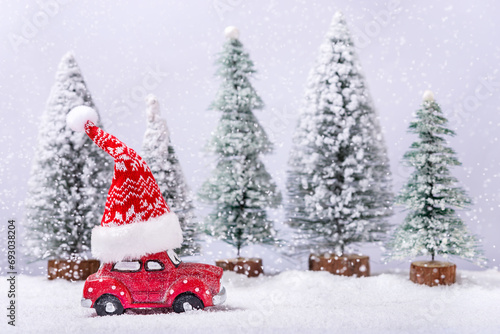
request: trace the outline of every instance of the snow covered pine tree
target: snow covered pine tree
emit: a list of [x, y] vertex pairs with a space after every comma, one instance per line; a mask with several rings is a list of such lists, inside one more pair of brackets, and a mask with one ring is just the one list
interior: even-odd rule
[[80, 263], [81, 270], [66, 271], [67, 264], [64, 260], [77, 257], [86, 258], [89, 253], [92, 228], [100, 222], [111, 177], [110, 165], [111, 161], [85, 134], [72, 132], [66, 125], [66, 115], [74, 107], [80, 105], [95, 107], [80, 70], [72, 53], [68, 53], [61, 59], [56, 76], [56, 82], [52, 89], [39, 126], [38, 141], [29, 183], [29, 193], [26, 203], [26, 219], [27, 241], [24, 249], [26, 256], [33, 260], [52, 259], [49, 263], [57, 268], [49, 268], [49, 278], [53, 278], [57, 275], [63, 275], [69, 279], [83, 279], [98, 268], [82, 269], [85, 264], [96, 265], [92, 262]]
[[391, 175], [385, 145], [376, 114], [360, 69], [351, 37], [342, 14], [338, 12], [334, 15], [330, 28], [320, 49], [316, 64], [309, 74], [305, 98], [294, 137], [289, 162], [287, 185], [288, 194], [287, 211], [288, 224], [295, 229], [292, 244], [292, 253], [311, 252], [310, 269], [327, 270], [335, 274], [365, 276], [369, 275], [368, 258], [352, 255], [342, 256], [352, 243], [381, 241], [387, 229], [387, 219], [392, 213]]
[[272, 144], [251, 110], [263, 109], [263, 103], [248, 79], [255, 72], [254, 65], [239, 39], [238, 29], [229, 26], [225, 31], [227, 39], [218, 60], [220, 66], [217, 73], [223, 80], [216, 99], [210, 108], [222, 112], [222, 116], [209, 144], [209, 148], [218, 155], [216, 167], [211, 176], [202, 186], [199, 192], [200, 199], [215, 205], [213, 213], [207, 217], [207, 233], [236, 247], [238, 257], [243, 246], [250, 244], [276, 244], [276, 239], [272, 221], [267, 218], [266, 208], [279, 206], [282, 196], [259, 158], [260, 154], [272, 152]]
[[447, 120], [443, 115], [439, 106], [434, 100], [433, 92], [425, 91], [422, 108], [416, 114], [417, 119], [410, 123], [409, 131], [418, 135], [419, 141], [414, 142], [404, 156], [404, 160], [407, 165], [416, 168], [397, 198], [397, 203], [405, 206], [408, 212], [403, 224], [397, 227], [393, 235], [387, 244], [387, 259], [401, 259], [420, 256], [431, 256], [431, 261], [421, 261], [413, 262], [410, 273], [410, 278], [417, 283], [430, 285], [451, 284], [455, 282], [455, 265], [447, 262], [434, 261], [436, 255], [454, 255], [479, 263], [483, 262], [477, 239], [474, 235], [469, 234], [462, 220], [455, 209], [467, 207], [471, 202], [464, 190], [456, 185], [457, 179], [451, 176], [449, 167], [462, 165], [455, 156], [454, 150], [447, 146], [443, 135], [455, 135], [454, 131], [446, 128]]
[[197, 228], [194, 217], [192, 200], [189, 195], [189, 190], [187, 185], [178, 159], [173, 146], [170, 141], [170, 134], [168, 129], [166, 120], [161, 117], [158, 99], [154, 95], [150, 95], [146, 98], [147, 108], [147, 129], [144, 135], [143, 144], [143, 152], [142, 156], [150, 168], [160, 188], [162, 195], [170, 207], [173, 212], [177, 214], [184, 238], [179, 254], [182, 256], [189, 256], [199, 253], [200, 247], [197, 241]]

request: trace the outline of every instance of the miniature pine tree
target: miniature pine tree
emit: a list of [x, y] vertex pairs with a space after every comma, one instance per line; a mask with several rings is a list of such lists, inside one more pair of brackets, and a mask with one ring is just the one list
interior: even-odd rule
[[272, 244], [276, 242], [274, 224], [267, 217], [266, 208], [275, 207], [281, 202], [281, 195], [259, 157], [260, 154], [272, 152], [272, 145], [252, 111], [263, 108], [263, 102], [249, 81], [250, 77], [255, 72], [254, 66], [238, 37], [238, 29], [229, 26], [225, 31], [227, 40], [218, 59], [219, 68], [217, 73], [223, 80], [211, 109], [219, 111], [223, 114], [208, 146], [217, 156], [217, 165], [211, 176], [202, 186], [199, 192], [200, 199], [214, 205], [214, 212], [207, 217], [207, 233], [236, 247], [238, 256], [242, 247], [249, 244]]
[[95, 107], [80, 70], [72, 54], [68, 53], [61, 59], [56, 76], [56, 82], [52, 89], [39, 126], [38, 141], [29, 183], [29, 193], [26, 204], [26, 224], [27, 232], [26, 255], [35, 260], [53, 258], [69, 258], [75, 255], [86, 256], [90, 249], [91, 229], [100, 223], [111, 178], [112, 169], [107, 154], [94, 145], [85, 134], [77, 133], [66, 127], [66, 115], [74, 107], [81, 105]]
[[385, 145], [376, 114], [360, 69], [352, 39], [342, 15], [336, 12], [320, 50], [316, 64], [309, 74], [305, 98], [294, 137], [289, 163], [287, 186], [289, 200], [286, 207], [288, 223], [294, 229], [292, 252], [299, 253], [303, 251], [343, 254], [346, 246], [353, 243], [381, 241], [387, 229], [387, 219], [392, 213], [391, 175]]
[[170, 141], [170, 136], [166, 120], [161, 117], [159, 103], [155, 96], [149, 95], [147, 98], [147, 129], [144, 136], [143, 145], [143, 157], [150, 168], [160, 188], [162, 194], [170, 208], [177, 216], [184, 235], [184, 240], [179, 252], [180, 255], [185, 256], [194, 255], [199, 253], [200, 247], [198, 243], [197, 228], [195, 221], [193, 204], [189, 195], [189, 191], [178, 159], [173, 146]]
[[415, 169], [408, 181], [397, 197], [397, 203], [405, 206], [408, 213], [402, 225], [397, 228], [387, 244], [388, 251], [387, 258], [394, 259], [413, 258], [421, 255], [430, 256], [433, 262], [436, 255], [455, 255], [465, 259], [479, 262], [483, 260], [481, 256], [477, 239], [474, 235], [469, 234], [463, 221], [455, 210], [470, 206], [471, 201], [463, 189], [456, 185], [458, 180], [451, 175], [450, 167], [461, 165], [453, 149], [448, 146], [443, 136], [451, 136], [455, 135], [454, 131], [446, 128], [447, 122], [439, 106], [434, 100], [432, 92], [426, 91], [424, 95], [424, 101], [421, 109], [417, 111], [416, 120], [410, 123], [409, 131], [418, 135], [419, 140], [412, 144], [409, 151], [404, 154], [404, 162]]

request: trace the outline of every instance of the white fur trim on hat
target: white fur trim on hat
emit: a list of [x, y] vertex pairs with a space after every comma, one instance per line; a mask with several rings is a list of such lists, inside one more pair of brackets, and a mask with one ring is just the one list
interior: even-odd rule
[[125, 225], [108, 227], [96, 226], [92, 231], [91, 245], [92, 251], [92, 255], [104, 263], [121, 261], [125, 259], [137, 259], [145, 255], [178, 248], [181, 246], [183, 240], [182, 231], [177, 216], [171, 212], [144, 222], [133, 223]]

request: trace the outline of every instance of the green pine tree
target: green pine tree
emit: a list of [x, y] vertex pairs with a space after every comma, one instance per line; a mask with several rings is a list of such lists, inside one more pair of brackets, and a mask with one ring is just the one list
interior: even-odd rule
[[385, 145], [375, 110], [362, 74], [350, 33], [342, 15], [339, 11], [334, 17], [322, 45], [315, 65], [309, 74], [303, 107], [301, 110], [290, 156], [287, 184], [288, 200], [286, 208], [289, 225], [294, 229], [292, 252], [298, 254], [306, 252], [342, 254], [350, 244], [364, 242], [375, 242], [383, 239], [388, 228], [387, 220], [392, 214], [392, 202], [391, 175]]
[[66, 115], [73, 108], [80, 105], [95, 107], [73, 54], [69, 53], [62, 58], [56, 74], [56, 82], [52, 89], [39, 126], [38, 141], [29, 183], [29, 192], [26, 204], [26, 216], [27, 241], [25, 249], [26, 256], [34, 260], [52, 258], [68, 258], [74, 255], [85, 256], [89, 253], [92, 228], [100, 223], [104, 209], [107, 193], [112, 177], [111, 161], [106, 153], [97, 147], [85, 133], [77, 133], [66, 127]]
[[199, 192], [200, 199], [214, 205], [214, 209], [207, 219], [207, 233], [220, 239], [236, 247], [238, 256], [242, 247], [249, 244], [274, 244], [276, 240], [272, 222], [267, 217], [266, 208], [275, 207], [281, 202], [281, 195], [259, 157], [260, 154], [272, 152], [272, 145], [252, 111], [263, 108], [263, 102], [249, 81], [250, 76], [255, 73], [254, 66], [238, 37], [237, 28], [230, 28], [225, 30], [228, 38], [218, 59], [219, 68], [217, 74], [223, 79], [216, 98], [211, 106], [212, 110], [220, 111], [222, 116], [209, 144], [209, 149], [217, 154], [217, 165], [211, 176], [202, 186]]
[[155, 96], [149, 95], [147, 98], [147, 129], [144, 135], [142, 156], [150, 168], [160, 188], [162, 194], [170, 208], [178, 217], [183, 233], [183, 242], [178, 254], [182, 256], [186, 256], [198, 254], [200, 250], [200, 246], [198, 242], [198, 230], [194, 215], [194, 209], [181, 166], [170, 140], [170, 134], [168, 129], [166, 120], [161, 117], [159, 103]]
[[455, 210], [468, 207], [471, 203], [470, 199], [462, 188], [457, 185], [458, 180], [450, 174], [450, 167], [461, 166], [453, 149], [448, 147], [444, 136], [454, 136], [454, 132], [446, 127], [447, 121], [438, 104], [434, 100], [432, 92], [426, 91], [424, 95], [424, 101], [421, 109], [417, 111], [416, 120], [410, 123], [409, 131], [417, 135], [419, 139], [411, 145], [410, 150], [404, 154], [404, 162], [415, 169], [397, 198], [397, 203], [405, 206], [408, 213], [402, 225], [397, 228], [387, 244], [387, 259], [396, 259], [413, 258], [419, 256], [430, 256], [433, 261], [438, 254], [444, 256], [453, 255], [469, 260], [479, 262], [483, 261], [477, 238], [468, 232], [466, 226]]

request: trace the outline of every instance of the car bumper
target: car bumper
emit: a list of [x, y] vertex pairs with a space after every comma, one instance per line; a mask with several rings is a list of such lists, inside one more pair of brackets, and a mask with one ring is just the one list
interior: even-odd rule
[[226, 291], [225, 287], [222, 287], [221, 291], [216, 295], [212, 297], [212, 302], [214, 306], [223, 304], [225, 301], [227, 297]]
[[82, 298], [81, 301], [81, 306], [87, 308], [91, 308], [92, 304], [92, 301], [90, 299]]

